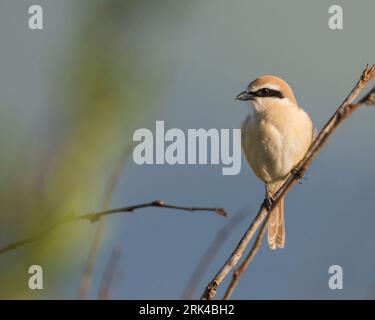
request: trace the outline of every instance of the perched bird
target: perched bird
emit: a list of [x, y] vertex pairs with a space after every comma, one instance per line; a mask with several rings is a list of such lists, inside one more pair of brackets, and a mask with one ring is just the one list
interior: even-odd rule
[[[235, 99], [242, 101], [251, 101], [253, 108], [253, 114], [248, 116], [242, 126], [242, 146], [246, 159], [257, 177], [265, 182], [267, 203], [270, 207], [273, 200], [273, 195], [283, 183], [288, 175], [303, 158], [315, 136], [314, 126], [309, 116], [298, 104], [291, 88], [283, 79], [275, 76], [266, 75], [258, 78], [250, 83], [245, 91], [239, 94]], [[272, 211], [268, 227], [268, 242], [271, 249], [283, 248], [285, 244], [284, 199], [282, 199]]]

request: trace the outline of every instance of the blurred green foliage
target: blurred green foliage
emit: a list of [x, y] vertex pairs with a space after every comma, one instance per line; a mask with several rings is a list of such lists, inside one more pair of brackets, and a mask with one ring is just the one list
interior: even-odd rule
[[[135, 122], [149, 115], [152, 101], [158, 98], [164, 84], [163, 75], [158, 75], [158, 81], [149, 81], [154, 78], [142, 65], [142, 51], [146, 47], [138, 42], [146, 40], [131, 26], [131, 20], [138, 16], [143, 19], [166, 12], [173, 13], [178, 6], [174, 1], [134, 1], [104, 0], [69, 2], [72, 18], [79, 20], [74, 39], [70, 39], [67, 51], [61, 54], [62, 60], [56, 60], [58, 73], [51, 94], [54, 98], [45, 116], [43, 141], [47, 141], [47, 146], [32, 145], [27, 138], [32, 129], [18, 128], [16, 136], [3, 136], [0, 140], [1, 150], [6, 150], [0, 159], [0, 246], [21, 239], [45, 228], [64, 215], [73, 211], [78, 214], [101, 209], [105, 185], [111, 169], [123, 151], [131, 142]], [[0, 256], [0, 298], [61, 298], [59, 287], [65, 284], [71, 268], [85, 261], [93, 230], [89, 223], [84, 222], [62, 227], [42, 240]], [[28, 266], [38, 264], [45, 268], [45, 281], [49, 285], [40, 293], [27, 288]], [[6, 108], [1, 108], [2, 118], [12, 122]], [[72, 292], [70, 297], [76, 296], [76, 292]]]

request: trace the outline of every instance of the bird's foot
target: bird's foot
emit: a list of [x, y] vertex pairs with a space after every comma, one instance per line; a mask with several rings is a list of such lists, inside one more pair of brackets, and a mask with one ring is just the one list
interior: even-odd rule
[[304, 180], [308, 180], [304, 177], [304, 175], [301, 170], [295, 167], [291, 170], [291, 174], [296, 178], [298, 183], [301, 184]]
[[264, 200], [264, 204], [268, 210], [271, 210], [272, 207], [274, 202], [274, 199], [271, 194], [267, 194]]

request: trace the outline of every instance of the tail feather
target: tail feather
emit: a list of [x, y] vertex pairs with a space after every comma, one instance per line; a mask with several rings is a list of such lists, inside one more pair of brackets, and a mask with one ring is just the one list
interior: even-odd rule
[[284, 248], [285, 242], [285, 234], [284, 211], [284, 198], [282, 198], [277, 205], [272, 211], [268, 226], [268, 242], [271, 249]]

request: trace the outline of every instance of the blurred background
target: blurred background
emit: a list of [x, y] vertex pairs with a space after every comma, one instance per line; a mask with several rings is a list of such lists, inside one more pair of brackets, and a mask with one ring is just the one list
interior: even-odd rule
[[[244, 161], [238, 176], [221, 176], [221, 166], [187, 165], [134, 165], [131, 155], [132, 133], [139, 128], [154, 130], [156, 120], [164, 120], [167, 128], [239, 128], [250, 109], [245, 103], [235, 103], [234, 98], [253, 79], [263, 74], [274, 74], [286, 79], [293, 88], [299, 102], [321, 128], [358, 79], [366, 63], [375, 64], [375, 44], [373, 40], [375, 2], [371, 0], [358, 2], [337, 0], [334, 4], [343, 6], [345, 29], [333, 31], [328, 28], [328, 2], [288, 1], [205, 0], [201, 1], [143, 0], [63, 0], [23, 1], [0, 0], [0, 151], [0, 247], [39, 232], [68, 214], [78, 214], [161, 199], [179, 205], [225, 207], [232, 216], [243, 209], [247, 217], [231, 233], [199, 283], [193, 297], [198, 298], [206, 285], [229, 255], [256, 213], [265, 190]], [[271, 251], [264, 245], [232, 297], [239, 299], [320, 299], [375, 298], [374, 213], [373, 204], [375, 109], [362, 108], [339, 129], [308, 172], [306, 181], [292, 190], [286, 201], [287, 242], [285, 250]], [[180, 299], [192, 273], [211, 241], [228, 220], [211, 213], [193, 214], [157, 208], [112, 216], [97, 224], [82, 221], [63, 226], [41, 240], [0, 255], [0, 298], [43, 299], [109, 298], [118, 299]], [[28, 29], [28, 7], [39, 3], [44, 9], [44, 29], [36, 32]], [[35, 264], [42, 265], [44, 273], [44, 290], [28, 289], [28, 267]], [[343, 268], [344, 290], [330, 290], [328, 268], [336, 263]], [[217, 294], [222, 296], [227, 280]]]

